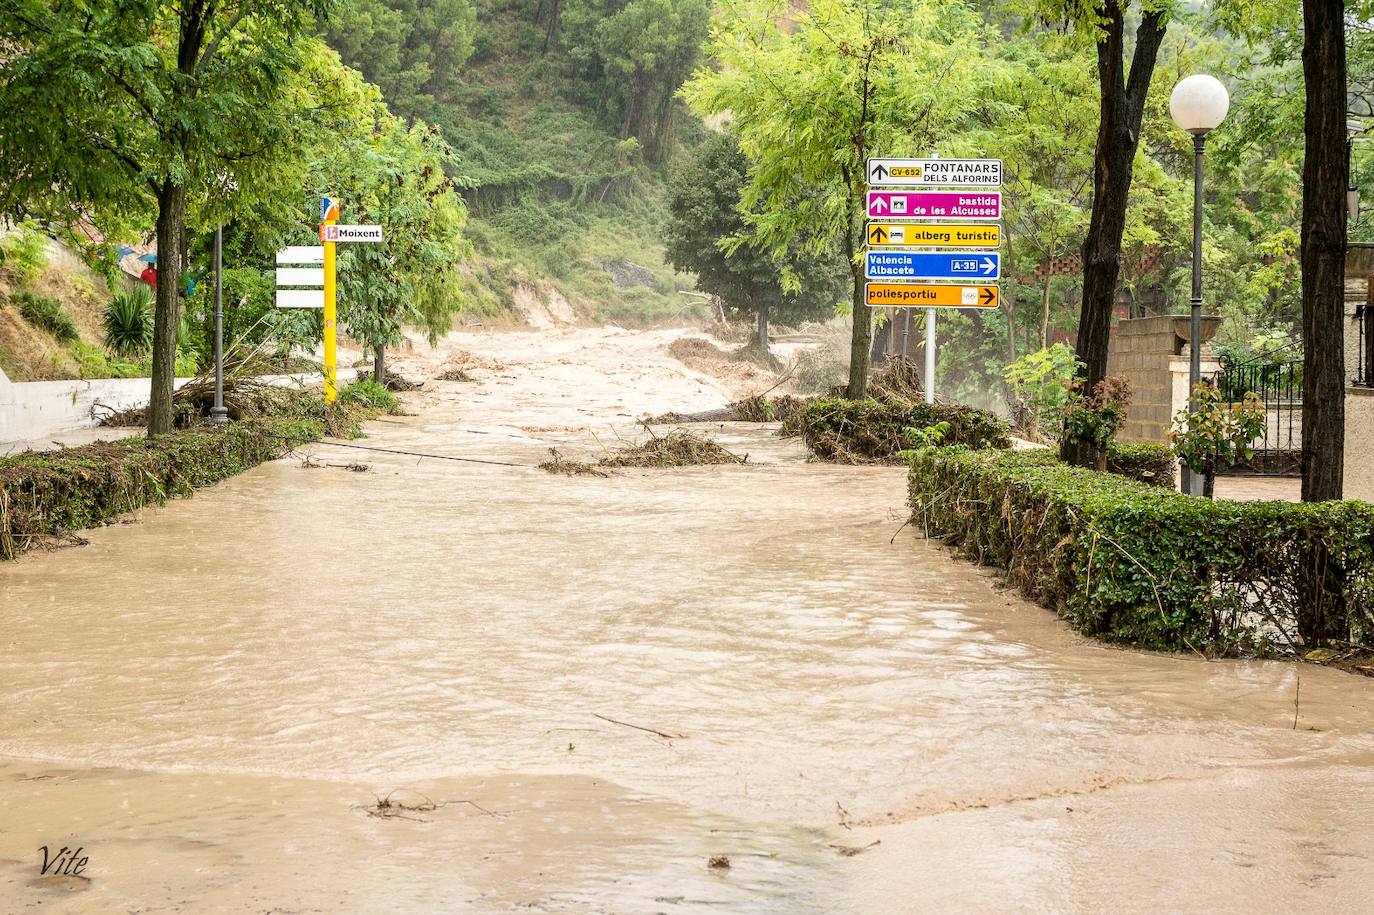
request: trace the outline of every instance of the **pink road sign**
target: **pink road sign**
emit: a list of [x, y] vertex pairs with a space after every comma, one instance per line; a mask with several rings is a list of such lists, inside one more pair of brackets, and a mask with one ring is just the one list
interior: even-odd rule
[[1001, 194], [997, 192], [937, 192], [869, 191], [867, 197], [869, 217], [922, 218], [1001, 219]]

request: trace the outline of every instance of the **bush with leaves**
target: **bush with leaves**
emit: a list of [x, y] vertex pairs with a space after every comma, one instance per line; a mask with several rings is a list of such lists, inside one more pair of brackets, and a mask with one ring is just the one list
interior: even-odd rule
[[983, 451], [927, 448], [912, 454], [908, 493], [916, 524], [980, 562], [1005, 569], [1008, 580], [1028, 597], [1060, 613], [1083, 633], [1143, 647], [1227, 654], [1301, 652], [1335, 642], [1374, 649], [1374, 506], [1355, 501], [1311, 503], [1208, 501], [1058, 462], [1049, 451]]
[[30, 220], [20, 223], [0, 239], [0, 269], [21, 284], [31, 283], [41, 275], [47, 263], [49, 247], [47, 238]]
[[1204, 476], [1204, 497], [1212, 498], [1216, 474], [1250, 458], [1253, 454], [1252, 443], [1264, 433], [1267, 419], [1262, 402], [1255, 392], [1246, 392], [1239, 403], [1223, 403], [1221, 393], [1215, 385], [1204, 382], [1196, 386], [1187, 406], [1174, 417], [1170, 440], [1174, 451], [1192, 472]]
[[77, 329], [71, 318], [66, 312], [58, 299], [28, 290], [23, 290], [13, 295], [13, 299], [22, 317], [31, 324], [49, 332], [60, 341], [65, 343], [80, 339]]
[[1125, 421], [1131, 394], [1129, 382], [1125, 376], [1117, 375], [1106, 378], [1094, 385], [1091, 392], [1085, 391], [1083, 379], [1075, 379], [1069, 387], [1067, 396], [1059, 411], [1062, 421], [1061, 448], [1068, 443], [1086, 443], [1097, 450], [1097, 470], [1105, 471], [1109, 446]]
[[151, 348], [153, 333], [153, 297], [151, 289], [145, 283], [139, 283], [132, 289], [115, 292], [106, 307], [103, 320], [106, 346], [117, 354], [124, 355], [143, 352]]
[[1037, 441], [1055, 440], [1060, 429], [1046, 427], [1058, 423], [1064, 405], [1069, 397], [1070, 385], [1081, 364], [1071, 346], [1063, 343], [1057, 343], [1052, 346], [1027, 354], [1004, 368], [1003, 376], [1012, 397], [1013, 418], [1018, 429]]

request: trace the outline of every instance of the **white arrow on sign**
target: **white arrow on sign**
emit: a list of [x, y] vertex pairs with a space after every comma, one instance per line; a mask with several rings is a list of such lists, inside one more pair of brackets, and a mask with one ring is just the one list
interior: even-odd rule
[[998, 270], [998, 264], [988, 257], [984, 257], [981, 265], [982, 267], [982, 273], [986, 276], [991, 275]]
[[894, 186], [921, 186], [979, 188], [996, 188], [1002, 183], [1002, 159], [921, 159], [899, 158], [868, 158], [867, 163], [867, 176], [869, 185]]

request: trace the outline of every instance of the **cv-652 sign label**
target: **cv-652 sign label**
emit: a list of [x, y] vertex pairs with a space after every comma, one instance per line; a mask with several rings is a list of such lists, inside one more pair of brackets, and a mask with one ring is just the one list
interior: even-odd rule
[[921, 159], [899, 158], [868, 158], [867, 163], [867, 183], [872, 186], [930, 186], [984, 188], [998, 188], [1002, 182], [1002, 161], [998, 159]]

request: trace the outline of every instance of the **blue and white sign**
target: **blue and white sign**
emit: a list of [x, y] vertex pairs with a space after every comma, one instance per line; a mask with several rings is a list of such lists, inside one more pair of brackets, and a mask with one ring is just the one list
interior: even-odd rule
[[991, 281], [1000, 278], [1000, 253], [962, 252], [889, 252], [869, 251], [866, 256], [866, 277], [872, 280], [939, 280], [946, 279]]

